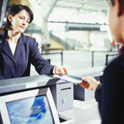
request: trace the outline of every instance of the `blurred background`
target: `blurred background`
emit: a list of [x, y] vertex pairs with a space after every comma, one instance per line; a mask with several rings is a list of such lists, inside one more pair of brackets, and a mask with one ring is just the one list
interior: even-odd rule
[[[24, 34], [35, 38], [39, 44], [39, 49], [45, 59], [49, 59], [51, 64], [56, 65], [63, 65], [70, 69], [86, 68], [90, 67], [99, 66], [105, 66], [106, 60], [106, 54], [110, 52], [114, 52], [114, 53], [118, 51], [119, 44], [115, 42], [113, 44], [113, 38], [108, 25], [108, 20], [109, 4], [110, 4], [109, 0], [0, 0], [0, 33], [2, 32], [6, 21], [7, 15], [8, 10], [9, 11], [10, 7], [16, 4], [21, 4], [26, 5], [30, 7], [34, 14], [34, 20], [29, 26], [24, 33]], [[62, 49], [62, 57], [58, 54], [52, 54], [52, 52], [57, 53], [58, 49], [60, 54]], [[115, 57], [111, 55], [109, 61]], [[47, 55], [42, 53], [47, 51]], [[93, 55], [92, 51], [96, 51]], [[63, 60], [63, 64], [62, 63]]]

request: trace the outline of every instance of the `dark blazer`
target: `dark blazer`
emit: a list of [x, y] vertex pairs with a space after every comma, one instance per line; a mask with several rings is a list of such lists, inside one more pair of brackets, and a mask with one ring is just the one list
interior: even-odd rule
[[7, 40], [6, 39], [6, 34], [4, 31], [1, 35], [0, 33], [0, 37], [2, 37], [2, 48], [0, 52], [0, 80], [3, 79], [14, 78], [18, 77], [29, 76], [30, 74], [30, 64], [33, 64], [35, 67], [36, 71], [40, 74], [52, 74], [52, 71], [54, 66], [50, 65], [47, 60], [44, 59], [41, 55], [38, 48], [38, 44], [35, 39], [28, 36], [22, 35], [20, 37], [16, 48], [15, 55], [13, 55], [10, 48]]
[[121, 55], [120, 55], [112, 61], [109, 64], [109, 65], [105, 68], [102, 80], [102, 87], [101, 84], [97, 87], [97, 89], [95, 93], [96, 100], [98, 101], [99, 105], [99, 111], [101, 116], [102, 122], [102, 124], [124, 124], [124, 50]]

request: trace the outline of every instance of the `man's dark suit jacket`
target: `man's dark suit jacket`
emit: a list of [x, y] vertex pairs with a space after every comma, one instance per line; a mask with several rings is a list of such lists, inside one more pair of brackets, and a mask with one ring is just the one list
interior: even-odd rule
[[102, 84], [100, 84], [97, 88], [96, 92], [95, 93], [95, 97], [99, 104], [99, 111], [101, 116], [102, 122], [102, 124], [124, 124], [124, 50], [121, 55], [120, 55], [112, 61], [109, 64], [105, 69], [104, 72], [102, 80]]
[[40, 74], [52, 74], [52, 71], [54, 66], [50, 65], [47, 60], [43, 59], [43, 58], [40, 53], [38, 48], [38, 44], [35, 39], [28, 36], [26, 36], [22, 34], [20, 37], [16, 48], [15, 55], [13, 55], [10, 48], [7, 40], [6, 39], [6, 34], [4, 31], [1, 35], [0, 33], [0, 37], [2, 37], [2, 49], [0, 51], [0, 80], [2, 79], [6, 79], [19, 77], [28, 76], [30, 75], [30, 64], [33, 64], [35, 67], [36, 71]]

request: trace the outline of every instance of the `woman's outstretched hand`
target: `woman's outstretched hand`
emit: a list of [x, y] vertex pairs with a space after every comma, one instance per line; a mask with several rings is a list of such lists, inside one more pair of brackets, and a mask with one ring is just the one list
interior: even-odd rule
[[67, 69], [65, 67], [61, 66], [55, 66], [55, 68], [54, 72], [56, 75], [63, 74], [67, 74]]

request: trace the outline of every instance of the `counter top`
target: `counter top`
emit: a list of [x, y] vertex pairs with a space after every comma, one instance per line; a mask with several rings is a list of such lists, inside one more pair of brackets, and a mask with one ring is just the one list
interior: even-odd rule
[[[37, 76], [32, 76], [24, 77], [14, 78], [10, 79], [0, 80], [0, 94], [7, 93], [9, 92], [22, 90], [35, 88], [38, 87], [44, 87], [57, 84], [64, 83], [68, 83], [67, 81], [60, 79], [53, 77], [55, 76], [49, 75], [35, 75]], [[102, 71], [103, 71], [104, 67], [96, 67], [92, 68], [84, 69], [73, 70], [68, 73], [73, 75], [82, 77], [87, 76], [91, 76], [93, 77], [100, 76]]]

